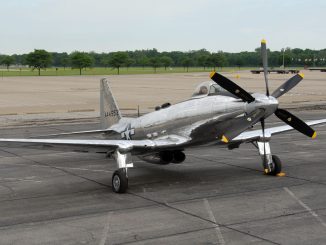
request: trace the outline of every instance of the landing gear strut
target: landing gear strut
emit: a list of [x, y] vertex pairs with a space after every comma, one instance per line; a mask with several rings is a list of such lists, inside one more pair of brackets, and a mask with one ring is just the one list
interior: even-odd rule
[[282, 169], [282, 164], [280, 160], [276, 155], [272, 155], [271, 153], [270, 144], [269, 142], [258, 141], [257, 143], [257, 147], [259, 151], [259, 153], [262, 158], [263, 162], [263, 166], [265, 174], [276, 176], [280, 174]]
[[116, 160], [117, 166], [118, 169], [113, 173], [112, 178], [112, 190], [116, 193], [124, 193], [127, 191], [128, 187], [128, 168], [134, 167], [133, 166], [133, 165], [130, 153], [121, 153], [117, 149], [113, 155], [115, 160]]

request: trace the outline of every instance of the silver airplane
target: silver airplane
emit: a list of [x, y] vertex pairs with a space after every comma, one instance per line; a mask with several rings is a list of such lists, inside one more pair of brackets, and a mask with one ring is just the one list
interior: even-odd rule
[[[190, 99], [173, 105], [166, 103], [159, 107], [155, 111], [136, 118], [127, 118], [122, 116], [106, 79], [100, 80], [100, 105], [101, 129], [97, 130], [76, 132], [21, 139], [16, 138], [8, 139], [0, 138], [0, 146], [9, 147], [26, 147], [40, 149], [51, 149], [55, 150], [105, 153], [115, 159], [117, 169], [112, 176], [112, 190], [117, 193], [123, 193], [127, 191], [128, 185], [128, 169], [133, 167], [132, 156], [136, 156], [147, 162], [158, 164], [181, 163], [186, 160], [185, 149], [210, 145], [232, 149], [238, 148], [242, 143], [252, 143], [257, 149], [262, 159], [262, 163], [265, 173], [269, 175], [282, 175], [282, 167], [280, 159], [271, 153], [270, 142], [272, 135], [289, 131], [295, 129], [312, 138], [316, 138], [316, 132], [309, 126], [326, 123], [326, 119], [304, 122], [284, 109], [280, 109], [277, 99], [298, 84], [303, 79], [303, 74], [297, 74], [283, 84], [270, 95], [268, 84], [266, 41], [262, 40], [261, 47], [266, 87], [266, 94], [256, 93], [249, 93], [224, 76], [215, 72], [210, 73], [211, 81], [204, 82], [199, 85]], [[283, 121], [288, 125], [269, 128], [265, 128], [265, 119], [273, 114]], [[253, 125], [261, 123], [261, 129], [252, 130]], [[89, 139], [85, 136], [94, 136]]]

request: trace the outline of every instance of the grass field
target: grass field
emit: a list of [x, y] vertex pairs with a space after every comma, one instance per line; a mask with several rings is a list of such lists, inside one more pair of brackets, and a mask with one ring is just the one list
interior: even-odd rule
[[[72, 76], [79, 75], [79, 69], [63, 68], [48, 68], [45, 70], [41, 70], [41, 76]], [[14, 68], [8, 70], [6, 69], [0, 69], [0, 76], [4, 77], [11, 76], [38, 76], [38, 70], [34, 70], [27, 68], [22, 68], [20, 69]], [[89, 68], [82, 70], [82, 75], [117, 75], [117, 69], [97, 67], [93, 68]], [[154, 69], [151, 67], [144, 67], [146, 68], [138, 67], [132, 67], [128, 68], [120, 68], [120, 75], [127, 74], [154, 74]], [[156, 68], [156, 73], [183, 73], [188, 71], [184, 68], [180, 67], [167, 68], [166, 71], [163, 66], [162, 68]], [[195, 67], [189, 67], [188, 72], [208, 72], [212, 70], [211, 68]], [[218, 71], [227, 71], [234, 72], [240, 69], [237, 67], [223, 67], [222, 70], [219, 67]], [[254, 69], [255, 68], [249, 67], [241, 67], [240, 70]]]

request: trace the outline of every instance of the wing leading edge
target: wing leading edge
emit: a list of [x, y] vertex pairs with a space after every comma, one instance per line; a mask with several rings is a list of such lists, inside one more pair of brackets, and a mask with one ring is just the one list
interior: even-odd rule
[[[239, 135], [232, 140], [231, 142], [233, 143], [244, 142], [248, 142], [255, 141], [262, 137], [262, 130], [258, 129], [260, 130], [256, 130], [244, 132]], [[265, 129], [265, 136], [268, 137], [272, 136], [273, 135], [278, 134], [289, 131], [294, 130], [291, 126], [287, 125], [283, 125], [285, 126], [280, 126], [276, 127], [268, 128]], [[322, 119], [318, 120], [315, 120], [307, 122], [306, 122], [309, 126], [322, 124], [326, 124], [326, 119]]]
[[0, 139], [0, 147], [23, 147], [35, 149], [46, 149], [50, 150], [71, 151], [94, 152], [112, 152], [118, 150], [121, 152], [128, 152], [136, 154], [139, 154], [144, 152], [161, 150], [180, 146], [188, 142], [191, 138], [188, 138], [176, 135], [169, 135], [153, 140], [93, 140], [71, 139]]

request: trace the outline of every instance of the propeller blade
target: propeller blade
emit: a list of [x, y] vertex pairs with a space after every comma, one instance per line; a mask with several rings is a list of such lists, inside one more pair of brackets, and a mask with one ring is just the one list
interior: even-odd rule
[[238, 117], [225, 122], [224, 120], [223, 123], [223, 127], [221, 124], [221, 127], [225, 129], [224, 130], [223, 134], [221, 137], [221, 141], [225, 143], [227, 143], [235, 137], [239, 135], [241, 133], [257, 123], [264, 116], [265, 112], [266, 111], [262, 109], [258, 109], [242, 117]]
[[275, 115], [284, 122], [303, 134], [313, 139], [317, 136], [316, 131], [315, 131], [303, 121], [286, 110], [282, 109], [278, 109], [275, 111]]
[[292, 77], [279, 87], [275, 90], [272, 94], [273, 97], [277, 98], [281, 96], [289, 91], [299, 83], [304, 77], [305, 76], [301, 73], [299, 73]]
[[269, 92], [268, 79], [268, 63], [267, 54], [266, 41], [264, 38], [261, 42], [261, 52], [263, 64], [264, 74], [265, 81], [266, 87], [266, 95], [269, 96]]
[[256, 99], [249, 94], [249, 93], [233, 82], [227, 78], [213, 71], [212, 73], [211, 71], [210, 77], [211, 79], [223, 88], [232, 94], [236, 96], [244, 101], [249, 103], [254, 101]]

